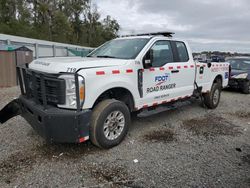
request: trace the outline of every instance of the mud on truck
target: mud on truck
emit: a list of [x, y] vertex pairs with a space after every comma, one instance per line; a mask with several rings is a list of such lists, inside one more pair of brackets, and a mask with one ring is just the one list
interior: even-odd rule
[[195, 96], [201, 96], [206, 107], [212, 109], [218, 107], [222, 88], [228, 86], [229, 72], [229, 63], [200, 63], [193, 60], [192, 53], [187, 42], [173, 38], [173, 33], [169, 32], [160, 33], [151, 33], [129, 36], [124, 36], [107, 42], [92, 52], [86, 57], [67, 57], [36, 59], [26, 67], [18, 67], [17, 70], [21, 92], [20, 96], [5, 106], [0, 112], [0, 122], [3, 123], [17, 115], [21, 115], [36, 131], [40, 135], [49, 142], [64, 143], [81, 143], [90, 139], [93, 144], [101, 148], [110, 148], [119, 144], [127, 134], [130, 122], [131, 113], [135, 113], [145, 110], [153, 109], [161, 105], [166, 105]]

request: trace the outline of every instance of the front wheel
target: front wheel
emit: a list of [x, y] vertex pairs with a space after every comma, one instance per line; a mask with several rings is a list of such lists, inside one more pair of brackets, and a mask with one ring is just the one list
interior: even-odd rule
[[219, 83], [214, 83], [212, 86], [211, 91], [208, 93], [204, 95], [204, 102], [206, 106], [210, 109], [215, 109], [218, 105], [220, 101], [221, 91], [221, 85], [217, 84]]
[[117, 145], [123, 140], [126, 135], [128, 131], [128, 127], [130, 123], [130, 113], [128, 107], [122, 102], [116, 100], [110, 99], [101, 102], [94, 108], [91, 120], [90, 131], [90, 139], [93, 144], [101, 148], [107, 148], [105, 149], [111, 148]]

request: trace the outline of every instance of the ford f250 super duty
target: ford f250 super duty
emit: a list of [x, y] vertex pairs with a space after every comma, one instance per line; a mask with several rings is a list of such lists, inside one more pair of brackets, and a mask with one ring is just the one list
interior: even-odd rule
[[192, 53], [187, 42], [173, 38], [171, 32], [162, 32], [160, 33], [151, 33], [129, 36], [124, 36], [107, 42], [92, 52], [86, 57], [66, 57], [37, 59], [27, 66], [17, 68], [21, 91], [21, 95], [3, 108], [0, 113], [0, 122], [2, 123], [19, 114], [43, 137], [50, 142], [73, 143], [81, 143], [90, 139], [92, 143], [101, 148], [110, 148], [119, 144], [127, 134], [130, 122], [130, 115], [142, 110], [151, 109], [161, 105], [166, 105], [195, 96], [201, 96], [206, 107], [213, 109], [219, 105], [221, 89], [228, 85], [229, 73], [229, 63], [205, 63], [195, 62], [192, 57]]

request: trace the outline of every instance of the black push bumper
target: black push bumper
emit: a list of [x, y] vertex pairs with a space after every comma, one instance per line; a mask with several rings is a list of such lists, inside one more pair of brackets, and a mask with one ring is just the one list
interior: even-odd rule
[[[77, 73], [71, 73], [49, 74], [38, 72], [22, 67], [17, 67], [17, 73], [21, 91], [21, 95], [19, 98], [12, 101], [3, 108], [0, 112], [0, 123], [3, 123], [14, 116], [21, 115], [37, 132], [40, 135], [49, 142], [66, 143], [79, 143], [88, 140], [89, 136], [89, 129], [91, 113], [91, 110], [82, 110], [83, 104], [84, 101], [80, 101], [79, 90], [79, 77], [83, 77]], [[56, 105], [64, 102], [65, 96], [65, 82], [58, 77], [63, 74], [72, 75], [75, 80], [76, 106], [76, 110], [69, 110], [57, 108]]]
[[20, 96], [19, 101], [20, 108], [21, 112], [21, 116], [35, 129], [38, 134], [44, 138], [49, 142], [62, 143], [80, 143], [88, 140], [89, 136], [89, 128], [91, 112], [90, 110], [84, 110], [79, 112], [70, 110], [66, 110], [50, 106], [45, 109], [42, 105], [37, 104], [33, 101], [25, 98], [24, 96]]

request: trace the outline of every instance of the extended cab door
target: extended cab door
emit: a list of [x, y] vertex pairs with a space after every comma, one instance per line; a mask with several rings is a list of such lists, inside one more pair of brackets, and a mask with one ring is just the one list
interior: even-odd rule
[[150, 62], [151, 60], [152, 67], [144, 69], [143, 74], [143, 80], [142, 84], [143, 92], [143, 105], [149, 106], [172, 101], [192, 95], [194, 89], [195, 69], [194, 63], [191, 57], [189, 57], [188, 49], [186, 47], [185, 43], [176, 41], [160, 40], [154, 43], [149, 51], [145, 54], [144, 61], [147, 61], [148, 58], [151, 57]]

